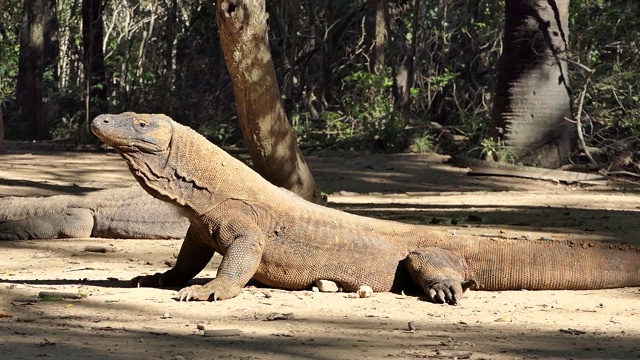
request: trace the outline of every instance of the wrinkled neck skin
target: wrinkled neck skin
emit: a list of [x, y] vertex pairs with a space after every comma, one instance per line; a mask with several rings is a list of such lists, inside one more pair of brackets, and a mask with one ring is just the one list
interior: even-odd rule
[[176, 203], [174, 197], [168, 195], [166, 186], [161, 186], [163, 175], [166, 169], [167, 157], [170, 152], [169, 150], [162, 152], [166, 155], [164, 157], [159, 154], [150, 154], [138, 152], [125, 152], [118, 150], [120, 154], [125, 160], [131, 172], [139, 184], [151, 195], [161, 200], [172, 203]]
[[152, 154], [138, 152], [126, 153], [120, 153], [127, 162], [133, 174], [143, 188], [156, 198], [176, 204], [185, 208], [194, 215], [204, 215], [222, 202], [231, 198], [242, 199], [250, 199], [246, 186], [241, 185], [244, 175], [237, 174], [245, 165], [208, 141], [191, 129], [174, 122], [171, 144], [165, 152]]

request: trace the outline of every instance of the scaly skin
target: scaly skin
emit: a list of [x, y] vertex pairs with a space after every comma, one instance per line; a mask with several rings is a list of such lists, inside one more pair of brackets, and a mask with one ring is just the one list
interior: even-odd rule
[[248, 281], [253, 278], [266, 285], [288, 289], [308, 289], [318, 280], [333, 280], [346, 291], [355, 291], [365, 284], [377, 292], [399, 290], [412, 284], [419, 285], [433, 301], [456, 304], [469, 286], [484, 290], [541, 289], [594, 289], [640, 285], [640, 251], [633, 246], [547, 241], [519, 241], [455, 235], [428, 227], [367, 218], [312, 204], [286, 190], [271, 185], [252, 170], [193, 131], [162, 115], [124, 113], [117, 115], [102, 115], [93, 120], [92, 129], [96, 135], [119, 152], [142, 187], [154, 196], [182, 207], [191, 224], [174, 267], [165, 273], [133, 278], [132, 284], [139, 286], [182, 286], [204, 268], [215, 252], [223, 255], [217, 277], [205, 285], [182, 288], [178, 295], [181, 300], [214, 300], [231, 298], [239, 294]]
[[137, 187], [103, 190], [84, 195], [62, 195], [46, 197], [9, 197], [0, 199], [0, 240], [43, 239], [93, 237], [116, 238], [149, 238], [158, 239], [183, 237], [189, 224], [188, 220], [180, 214], [179, 208], [153, 198], [142, 189]]

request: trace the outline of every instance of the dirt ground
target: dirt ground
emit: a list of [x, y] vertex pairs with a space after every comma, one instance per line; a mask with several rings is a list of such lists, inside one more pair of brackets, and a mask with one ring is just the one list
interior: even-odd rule
[[[166, 270], [178, 251], [181, 241], [161, 240], [72, 239], [68, 240], [8, 241], [0, 243], [0, 358], [107, 359], [293, 359], [423, 358], [436, 359], [603, 359], [640, 358], [640, 290], [636, 288], [586, 291], [549, 291], [469, 292], [460, 307], [433, 304], [416, 297], [381, 292], [368, 299], [353, 298], [344, 293], [322, 293], [247, 287], [238, 298], [214, 303], [176, 302], [173, 290], [127, 288], [130, 277]], [[640, 191], [616, 186], [585, 187], [509, 178], [466, 176], [466, 170], [443, 164], [441, 155], [391, 155], [320, 152], [306, 157], [322, 189], [330, 193], [330, 206], [359, 214], [441, 227], [453, 232], [530, 239], [588, 239], [596, 241], [621, 241], [640, 244]], [[0, 196], [27, 196], [69, 193], [82, 194], [101, 188], [119, 187], [134, 184], [124, 162], [111, 152], [64, 152], [57, 146], [38, 146], [9, 143], [10, 153], [0, 156]], [[63, 291], [86, 296], [80, 299], [38, 298], [40, 291]], [[218, 256], [194, 282], [203, 282], [214, 277]], [[112, 251], [100, 253], [82, 251], [87, 244], [105, 245]], [[275, 313], [280, 320], [266, 320]]]

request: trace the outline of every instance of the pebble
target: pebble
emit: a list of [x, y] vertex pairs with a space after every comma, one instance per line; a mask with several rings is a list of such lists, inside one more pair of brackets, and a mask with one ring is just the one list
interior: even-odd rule
[[413, 332], [417, 329], [414, 322], [413, 321], [409, 321], [408, 324], [408, 330]]
[[338, 286], [335, 282], [327, 280], [317, 280], [316, 282], [316, 286], [317, 286], [320, 292], [336, 292], [340, 291]]
[[295, 318], [295, 315], [292, 313], [271, 313], [266, 316], [266, 320], [270, 321], [279, 320], [291, 320]]
[[363, 285], [365, 286], [361, 286], [358, 290], [357, 293], [360, 298], [368, 298], [372, 296], [373, 294], [373, 289], [369, 286]]
[[49, 291], [40, 291], [38, 295], [39, 298], [51, 298], [74, 299], [82, 299], [87, 297], [87, 293], [75, 293], [69, 292]]
[[205, 330], [203, 336], [208, 337], [213, 337], [232, 336], [236, 336], [241, 335], [241, 331], [238, 329], [211, 329], [209, 330]]
[[91, 245], [86, 245], [84, 249], [85, 252], [105, 253], [109, 252], [107, 248], [103, 246]]

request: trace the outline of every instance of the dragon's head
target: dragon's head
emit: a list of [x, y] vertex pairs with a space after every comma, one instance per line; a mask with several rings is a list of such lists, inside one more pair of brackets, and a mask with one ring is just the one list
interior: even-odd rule
[[172, 122], [168, 117], [158, 114], [138, 114], [131, 112], [126, 112], [118, 115], [107, 114], [101, 115], [93, 120], [91, 128], [93, 133], [107, 144], [113, 147], [120, 153], [139, 152], [148, 154], [165, 153], [170, 145], [173, 133], [173, 126]]

